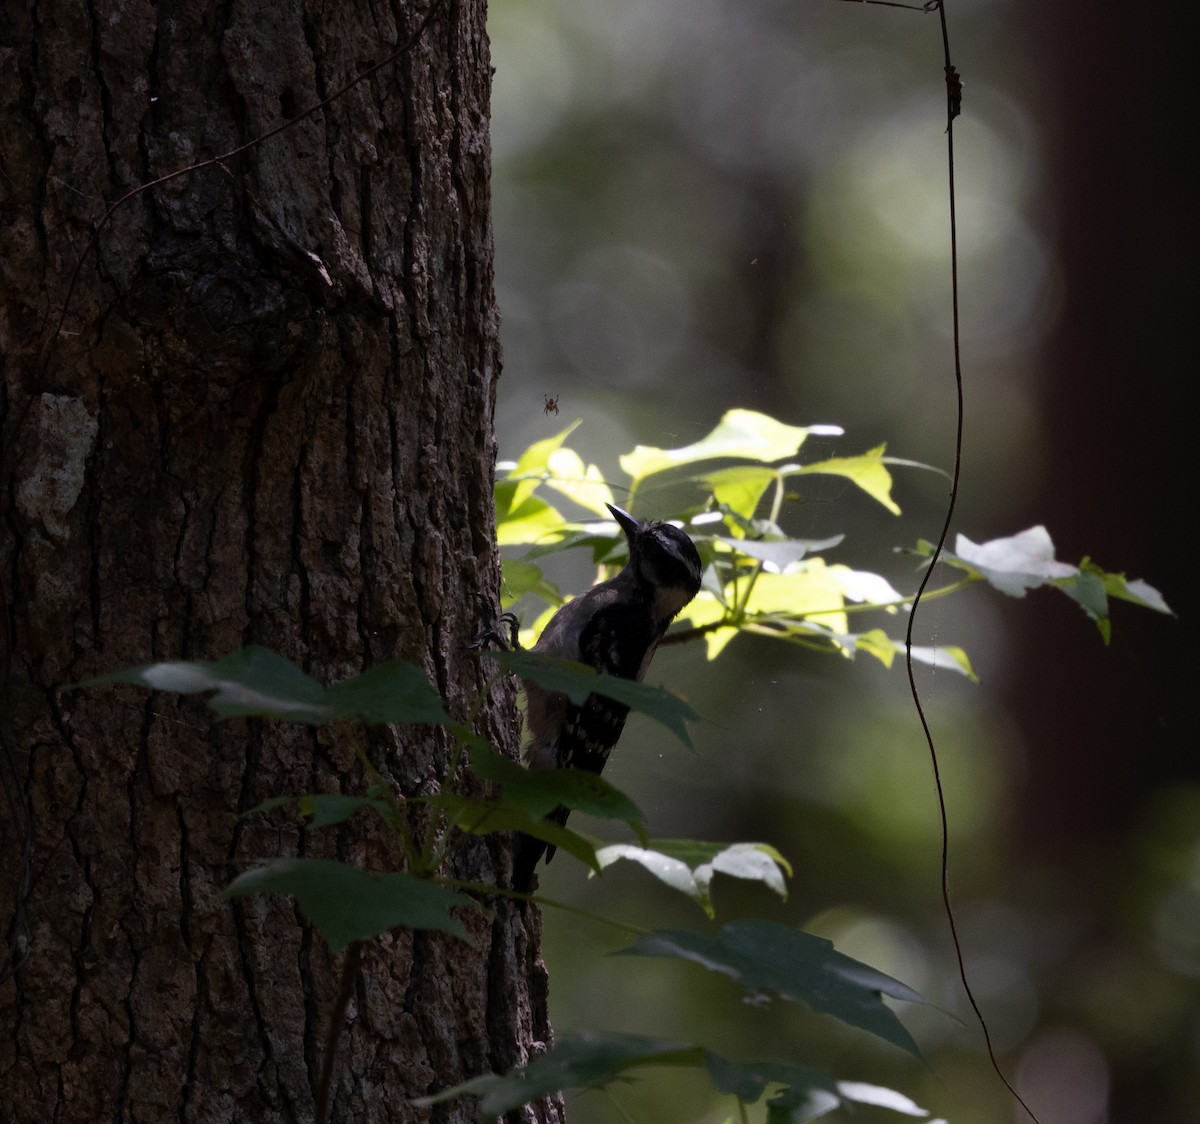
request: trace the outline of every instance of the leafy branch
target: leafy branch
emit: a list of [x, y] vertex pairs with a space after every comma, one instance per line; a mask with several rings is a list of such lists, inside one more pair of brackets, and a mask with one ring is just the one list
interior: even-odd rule
[[[830, 457], [803, 464], [797, 459], [810, 436], [838, 437], [843, 431], [837, 426], [789, 426], [761, 413], [738, 409], [728, 411], [713, 430], [698, 442], [673, 450], [640, 445], [618, 459], [628, 481], [614, 482], [595, 464], [587, 464], [565, 443], [580, 422], [527, 448], [496, 484], [498, 539], [503, 547], [526, 547], [523, 557], [505, 557], [502, 604], [507, 609], [528, 596], [546, 603], [524, 635], [531, 640], [565, 598], [543, 572], [542, 559], [567, 550], [586, 548], [604, 573], [621, 562], [622, 539], [604, 509], [617, 490], [628, 493], [627, 507], [649, 488], [682, 481], [697, 489], [697, 501], [658, 516], [684, 526], [699, 548], [705, 569], [701, 591], [684, 611], [668, 642], [704, 638], [708, 659], [715, 659], [738, 634], [760, 635], [851, 658], [861, 651], [890, 667], [906, 649], [904, 638], [877, 627], [854, 631], [850, 620], [866, 612], [893, 616], [910, 611], [916, 593], [902, 594], [879, 574], [828, 561], [825, 555], [845, 542], [841, 534], [817, 541], [791, 536], [784, 529], [786, 509], [800, 498], [789, 486], [803, 476], [832, 475], [848, 480], [894, 516], [901, 512], [892, 495], [892, 467], [940, 471], [913, 461], [887, 456], [883, 444], [857, 455]], [[1171, 611], [1155, 588], [1104, 570], [1086, 558], [1077, 567], [1057, 561], [1046, 529], [1037, 527], [977, 546], [960, 535], [957, 554], [942, 553], [942, 561], [964, 572], [963, 578], [923, 591], [923, 600], [948, 596], [979, 580], [1013, 597], [1044, 585], [1074, 599], [1095, 622], [1106, 642], [1110, 637], [1109, 598], [1121, 599], [1165, 614]], [[969, 658], [961, 646], [912, 647], [912, 658], [975, 678]], [[568, 518], [547, 489], [602, 520]], [[933, 547], [921, 540], [907, 552], [928, 560]]]
[[[716, 873], [762, 883], [783, 898], [791, 866], [766, 843], [717, 844], [691, 840], [648, 841], [635, 803], [601, 778], [575, 770], [527, 771], [494, 750], [451, 716], [423, 672], [411, 664], [392, 662], [325, 688], [278, 654], [253, 646], [217, 661], [162, 662], [119, 671], [80, 686], [121, 684], [207, 696], [208, 707], [221, 718], [249, 717], [317, 724], [406, 724], [440, 726], [453, 734], [475, 777], [496, 789], [486, 797], [454, 789], [455, 768], [439, 793], [417, 799], [445, 815], [459, 837], [516, 830], [544, 837], [598, 873], [620, 860], [632, 861], [714, 917], [710, 885]], [[395, 927], [440, 931], [462, 940], [469, 939], [459, 913], [480, 908], [481, 894], [510, 895], [501, 888], [464, 884], [438, 875], [453, 845], [448, 834], [420, 849], [409, 834], [403, 806], [354, 741], [369, 783], [364, 794], [312, 794], [271, 798], [244, 814], [267, 814], [292, 806], [312, 831], [344, 824], [359, 811], [376, 816], [402, 840], [409, 870], [370, 872], [336, 860], [274, 856], [238, 875], [224, 891], [229, 899], [259, 893], [289, 895], [335, 954], [345, 950], [344, 993], [358, 970], [361, 943]], [[835, 951], [829, 941], [771, 922], [728, 923], [715, 935], [672, 930], [638, 932], [623, 955], [682, 959], [725, 974], [758, 1001], [769, 995], [810, 1007], [915, 1053], [916, 1045], [881, 996], [924, 1002], [905, 985]], [[703, 1046], [669, 1046], [637, 1036], [591, 1033], [570, 1038], [522, 1072], [482, 1077], [419, 1102], [423, 1105], [469, 1093], [482, 1095], [486, 1112], [503, 1112], [553, 1088], [603, 1086], [626, 1072], [663, 1063], [704, 1069], [718, 1090], [737, 1097], [740, 1108], [761, 1098], [768, 1085], [781, 1086], [769, 1104], [770, 1120], [799, 1121], [859, 1099], [854, 1090], [875, 1090], [873, 1103], [901, 1103], [900, 1093], [836, 1081], [819, 1070], [784, 1062], [736, 1063]], [[520, 652], [489, 654], [499, 666], [581, 699], [605, 692], [662, 723], [689, 745], [686, 723], [699, 717], [686, 703], [662, 689], [596, 674], [591, 668]], [[597, 846], [580, 834], [542, 818], [559, 804], [630, 824], [641, 845]], [[326, 1051], [327, 1069], [337, 1042], [332, 1037]]]
[[[288, 894], [335, 954], [347, 949], [343, 991], [358, 970], [359, 944], [395, 927], [432, 930], [466, 940], [462, 912], [481, 909], [485, 897], [527, 899], [509, 889], [457, 882], [442, 873], [453, 852], [472, 836], [516, 831], [544, 839], [599, 874], [618, 861], [632, 862], [715, 918], [710, 884], [717, 873], [759, 883], [784, 898], [790, 863], [769, 844], [648, 839], [637, 804], [600, 777], [573, 769], [530, 772], [496, 751], [472, 729], [493, 684], [509, 672], [580, 701], [602, 694], [650, 717], [690, 746], [688, 725], [701, 718], [685, 700], [661, 688], [596, 673], [589, 667], [527, 651], [485, 653], [495, 667], [464, 719], [455, 719], [420, 667], [393, 660], [326, 688], [274, 652], [253, 646], [215, 661], [166, 661], [116, 672], [83, 685], [125, 684], [206, 697], [220, 718], [253, 717], [337, 727], [351, 742], [367, 783], [363, 792], [277, 796], [244, 814], [269, 814], [291, 806], [312, 831], [344, 824], [359, 812], [376, 817], [401, 843], [405, 869], [373, 872], [334, 860], [274, 856], [237, 876], [224, 892], [230, 898], [257, 893]], [[782, 528], [796, 478], [819, 473], [846, 478], [895, 516], [891, 467], [928, 467], [885, 456], [885, 447], [804, 464], [796, 460], [808, 437], [841, 435], [833, 426], [794, 427], [750, 411], [733, 410], [699, 443], [672, 450], [641, 446], [619, 459], [631, 500], [669, 473], [700, 489], [699, 501], [673, 513], [696, 541], [706, 568], [701, 592], [684, 612], [678, 638], [703, 638], [712, 660], [740, 633], [759, 634], [851, 658], [861, 650], [889, 666], [906, 645], [879, 626], [853, 632], [849, 621], [865, 611], [895, 616], [914, 604], [880, 575], [825, 560], [845, 536], [815, 541], [792, 537]], [[772, 1086], [767, 1124], [792, 1124], [859, 1102], [918, 1116], [928, 1114], [893, 1090], [836, 1080], [819, 1070], [789, 1062], [735, 1062], [706, 1047], [617, 1034], [586, 1033], [562, 1038], [554, 1050], [511, 1074], [482, 1076], [418, 1102], [424, 1105], [467, 1094], [480, 1096], [486, 1113], [504, 1113], [543, 1093], [568, 1087], [601, 1088], [634, 1070], [658, 1064], [704, 1070], [717, 1090], [737, 1098], [740, 1116]], [[675, 930], [640, 931], [620, 955], [678, 959], [725, 975], [753, 1001], [797, 1002], [915, 1054], [916, 1043], [882, 998], [925, 1002], [908, 987], [836, 951], [829, 942], [785, 925], [749, 920], [727, 923], [714, 932]], [[621, 563], [622, 539], [606, 516], [614, 485], [565, 444], [575, 425], [527, 449], [496, 486], [498, 537], [505, 547], [526, 547], [523, 558], [505, 560], [505, 608], [529, 594], [546, 602], [548, 616], [564, 599], [542, 571], [541, 559], [568, 549], [588, 549], [601, 572]], [[1171, 610], [1152, 585], [1103, 570], [1086, 558], [1077, 567], [1058, 561], [1045, 528], [977, 545], [963, 535], [940, 559], [963, 576], [923, 596], [946, 596], [980, 580], [1013, 597], [1047, 586], [1077, 601], [1109, 641], [1111, 598], [1165, 613]], [[357, 725], [403, 724], [444, 728], [455, 744], [440, 789], [431, 795], [401, 798], [373, 765], [354, 732]], [[559, 805], [628, 824], [638, 842], [603, 845], [544, 818]], [[975, 676], [960, 647], [912, 648], [913, 657]], [[423, 840], [416, 839], [406, 813], [417, 802], [433, 811]], [[552, 492], [601, 520], [569, 520], [543, 492]], [[922, 539], [911, 553], [926, 561], [934, 549]], [[475, 783], [458, 784], [465, 765]]]

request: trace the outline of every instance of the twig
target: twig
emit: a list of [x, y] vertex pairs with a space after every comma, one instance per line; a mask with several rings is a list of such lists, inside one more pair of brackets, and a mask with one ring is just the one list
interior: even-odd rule
[[315, 1124], [324, 1124], [328, 1115], [329, 1099], [340, 1034], [345, 1021], [346, 1011], [355, 988], [361, 962], [361, 942], [353, 941], [348, 945], [343, 966], [340, 988], [331, 1013], [331, 1022], [328, 1032], [319, 1080], [315, 1095]]

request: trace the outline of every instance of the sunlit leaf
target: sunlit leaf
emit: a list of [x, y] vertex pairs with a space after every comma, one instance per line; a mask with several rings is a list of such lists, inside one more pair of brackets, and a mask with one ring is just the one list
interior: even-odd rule
[[[835, 583], [847, 600], [860, 604], [868, 604], [886, 607], [905, 601], [903, 596], [880, 575], [869, 571], [859, 571], [843, 565], [833, 565], [825, 567], [829, 580]], [[824, 565], [821, 559], [813, 559], [812, 563]]]
[[718, 873], [744, 880], [761, 882], [785, 901], [788, 895], [783, 873], [791, 874], [791, 867], [780, 853], [768, 844], [744, 842], [727, 845], [713, 855], [709, 862], [700, 864], [696, 869], [697, 881], [707, 887], [713, 874]]
[[[967, 571], [972, 577], [984, 579], [1000, 591], [1015, 597], [1023, 597], [1028, 590], [1047, 585], [1058, 589], [1077, 602], [1097, 625], [1106, 643], [1110, 640], [1111, 628], [1108, 616], [1108, 597], [1115, 597], [1170, 615], [1171, 610], [1157, 590], [1143, 581], [1127, 581], [1123, 575], [1108, 573], [1085, 558], [1079, 568], [1056, 560], [1052, 541], [1044, 526], [1036, 526], [1013, 536], [976, 544], [961, 534], [956, 538], [956, 552], [944, 552], [943, 557], [947, 564]], [[928, 557], [933, 553], [932, 545], [923, 541], [918, 544], [917, 552]]]
[[567, 448], [559, 448], [549, 456], [548, 467], [551, 474], [546, 482], [548, 486], [563, 494], [580, 506], [605, 518], [611, 517], [606, 504], [616, 502], [611, 489], [596, 465], [585, 465], [577, 453]]
[[526, 626], [520, 629], [519, 642], [521, 649], [526, 651], [531, 650], [544, 629], [560, 606], [550, 604]]
[[732, 586], [726, 587], [719, 596], [707, 588], [707, 584], [710, 571], [706, 571], [701, 591], [681, 612], [679, 620], [688, 622], [689, 627], [700, 628], [724, 619], [728, 613], [723, 599], [727, 594], [726, 590], [731, 590]]
[[776, 541], [750, 540], [720, 537], [716, 541], [743, 555], [763, 562], [770, 571], [781, 573], [813, 552], [831, 549], [844, 541], [844, 535], [838, 535], [822, 540], [785, 539]]
[[[891, 667], [896, 656], [905, 656], [905, 645], [903, 641], [891, 638], [882, 629], [875, 629], [861, 634], [852, 634], [841, 637], [842, 642], [850, 649], [864, 652], [875, 657], [886, 667]], [[914, 661], [938, 668], [945, 668], [964, 675], [974, 682], [979, 682], [966, 651], [956, 646], [926, 646], [914, 645], [912, 651]]]
[[554, 435], [531, 444], [520, 456], [510, 475], [517, 476], [548, 470], [551, 458], [556, 451], [560, 449], [568, 436], [580, 425], [582, 421], [576, 420]]
[[881, 445], [859, 456], [832, 458], [797, 467], [794, 474], [829, 474], [841, 476], [848, 479], [894, 514], [900, 514], [901, 510], [891, 497], [892, 477], [885, 465], [885, 445]]
[[1175, 615], [1159, 591], [1141, 579], [1127, 580], [1123, 574], [1117, 574], [1101, 571], [1085, 559], [1081, 566], [1102, 575], [1106, 590], [1110, 596], [1137, 604], [1167, 615]]
[[793, 873], [791, 864], [776, 848], [766, 843], [752, 842], [730, 844], [712, 841], [688, 839], [662, 839], [652, 841], [651, 846], [663, 853], [684, 861], [694, 868], [706, 864], [715, 865], [723, 872], [734, 874], [738, 877], [750, 877], [756, 880], [762, 880], [758, 874], [737, 873], [732, 869], [738, 856], [750, 851], [754, 852], [773, 867], [781, 868], [790, 877]]
[[[833, 1089], [819, 1085], [806, 1085], [793, 1081], [791, 1086], [768, 1101], [767, 1124], [803, 1124], [824, 1115], [842, 1105], [852, 1110], [854, 1102], [887, 1109], [910, 1116], [926, 1117], [928, 1113], [902, 1094], [883, 1087], [854, 1082], [837, 1082]], [[942, 1121], [930, 1124], [946, 1124]]]
[[641, 935], [622, 954], [671, 957], [690, 961], [728, 976], [755, 999], [772, 996], [802, 1002], [817, 1012], [826, 1013], [860, 1029], [864, 1029], [916, 1055], [916, 1044], [893, 1012], [882, 1002], [882, 995], [911, 1002], [925, 1002], [919, 994], [898, 981], [836, 951], [831, 942], [779, 923], [750, 920], [726, 924], [714, 935], [684, 931], [656, 931]]
[[915, 1104], [911, 1099], [896, 1091], [885, 1087], [865, 1083], [840, 1081], [837, 1085], [838, 1091], [845, 1099], [858, 1103], [876, 1106], [907, 1115], [921, 1117], [929, 1116], [928, 1111]]
[[753, 843], [722, 844], [690, 840], [653, 841], [645, 847], [618, 844], [601, 848], [596, 855], [602, 868], [622, 859], [638, 863], [665, 884], [696, 901], [709, 917], [714, 916], [710, 888], [713, 875], [718, 872], [745, 880], [759, 881], [786, 900], [787, 894], [782, 872], [792, 873], [789, 864], [777, 850], [767, 844]]
[[706, 650], [706, 657], [710, 662], [718, 658], [728, 644], [738, 636], [739, 629], [733, 626], [721, 627], [705, 634]]
[[999, 590], [1014, 597], [1023, 597], [1028, 590], [1046, 584], [1052, 580], [1078, 576], [1078, 568], [1055, 560], [1053, 544], [1044, 526], [1036, 526], [1014, 536], [996, 539], [978, 545], [960, 533], [956, 539], [955, 554]]
[[593, 562], [597, 564], [615, 564], [618, 558], [626, 550], [626, 539], [617, 524], [609, 519], [604, 521], [563, 524], [552, 537], [532, 545], [525, 557], [530, 560], [585, 547], [591, 551]]
[[1109, 597], [1140, 605], [1166, 615], [1174, 615], [1158, 590], [1141, 580], [1128, 581], [1123, 574], [1106, 572], [1086, 557], [1080, 564], [1078, 579], [1059, 579], [1053, 583], [1079, 602], [1093, 619], [1106, 615]]
[[301, 912], [314, 925], [334, 953], [353, 940], [364, 940], [397, 926], [443, 931], [464, 939], [468, 937], [460, 921], [449, 911], [454, 908], [478, 908], [470, 898], [404, 873], [370, 873], [338, 861], [306, 858], [280, 858], [240, 874], [225, 890], [225, 896], [236, 897], [257, 893], [281, 893], [293, 896]]
[[874, 629], [845, 639], [848, 643], [852, 644], [855, 651], [863, 651], [879, 660], [886, 667], [891, 667], [897, 655], [904, 654], [904, 646], [901, 642], [894, 640], [881, 629]]
[[693, 873], [687, 863], [656, 850], [624, 844], [615, 844], [600, 848], [597, 852], [597, 861], [602, 869], [622, 859], [638, 863], [667, 886], [701, 903], [708, 913], [712, 915], [707, 903], [703, 901]]
[[495, 490], [497, 511], [497, 540], [500, 546], [523, 544], [540, 543], [562, 531], [567, 525], [565, 518], [551, 505], [537, 496], [531, 495], [516, 499], [518, 483], [509, 481], [498, 482]]
[[844, 432], [837, 426], [794, 427], [786, 425], [764, 414], [742, 409], [727, 411], [718, 424], [705, 438], [689, 446], [670, 450], [638, 445], [632, 453], [620, 457], [621, 468], [637, 482], [664, 470], [715, 458], [741, 458], [767, 463], [793, 456], [810, 434], [838, 435]]
[[838, 632], [848, 632], [848, 624], [844, 609], [844, 593], [839, 575], [821, 559], [813, 557], [786, 574], [761, 573], [744, 605], [748, 614], [770, 615], [775, 614], [788, 618], [819, 617], [821, 625]]
[[913, 645], [912, 654], [914, 660], [936, 668], [955, 671], [964, 675], [973, 682], [980, 682], [966, 651], [960, 647], [951, 645], [932, 647]]
[[777, 480], [778, 474], [775, 469], [754, 465], [741, 465], [715, 471], [700, 479], [709, 488], [717, 502], [747, 520], [752, 519], [764, 492]]

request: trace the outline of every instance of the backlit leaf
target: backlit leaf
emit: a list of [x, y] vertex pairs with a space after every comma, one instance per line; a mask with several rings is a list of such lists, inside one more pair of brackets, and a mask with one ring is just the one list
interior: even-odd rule
[[796, 468], [796, 474], [830, 474], [845, 477], [894, 514], [899, 515], [901, 510], [891, 497], [892, 477], [885, 465], [885, 445], [881, 445], [860, 456], [831, 458]]
[[810, 434], [838, 435], [843, 432], [840, 427], [830, 426], [795, 427], [786, 425], [766, 415], [745, 409], [727, 411], [718, 424], [706, 437], [691, 445], [670, 450], [638, 445], [632, 453], [620, 457], [621, 467], [636, 483], [651, 475], [668, 469], [716, 458], [739, 458], [769, 463], [793, 456]]

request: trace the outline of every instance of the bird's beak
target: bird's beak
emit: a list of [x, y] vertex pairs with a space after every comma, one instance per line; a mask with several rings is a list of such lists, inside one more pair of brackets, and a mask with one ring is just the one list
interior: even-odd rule
[[638, 520], [623, 510], [611, 504], [606, 505], [628, 538], [632, 538], [638, 527]]

